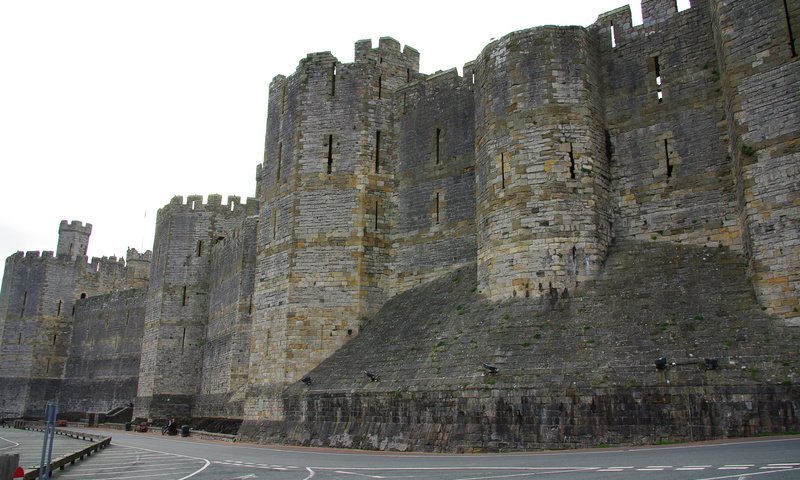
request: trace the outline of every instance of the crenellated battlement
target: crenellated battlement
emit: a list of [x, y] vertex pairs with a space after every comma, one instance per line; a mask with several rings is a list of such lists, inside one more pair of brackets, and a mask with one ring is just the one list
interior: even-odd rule
[[152, 250], [147, 250], [144, 252], [140, 253], [134, 248], [131, 247], [127, 249], [126, 256], [126, 262], [137, 261], [152, 261]]
[[88, 235], [92, 233], [92, 224], [88, 223], [84, 224], [83, 222], [76, 220], [72, 220], [68, 222], [67, 220], [61, 220], [59, 227], [59, 231], [72, 231], [81, 232]]
[[355, 45], [355, 63], [371, 61], [377, 63], [392, 62], [405, 68], [409, 68], [413, 71], [419, 71], [419, 65], [420, 53], [415, 49], [408, 45], [401, 49], [401, 43], [391, 37], [380, 37], [378, 47], [372, 49], [372, 40], [368, 39], [357, 41]]
[[253, 215], [258, 213], [258, 200], [249, 196], [243, 204], [240, 196], [228, 196], [224, 205], [222, 202], [222, 196], [217, 194], [209, 194], [205, 203], [202, 195], [188, 195], [184, 202], [184, 197], [180, 195], [173, 196], [169, 203], [157, 211], [159, 215], [168, 211], [178, 211], [219, 212], [230, 212], [243, 215]]

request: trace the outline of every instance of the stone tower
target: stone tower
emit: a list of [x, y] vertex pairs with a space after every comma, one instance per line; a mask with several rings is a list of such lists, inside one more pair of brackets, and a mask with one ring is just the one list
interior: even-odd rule
[[81, 222], [75, 221], [67, 222], [66, 220], [62, 220], [59, 226], [59, 233], [56, 256], [68, 256], [71, 258], [78, 256], [84, 256], [87, 254], [88, 244], [92, 229], [92, 225], [87, 222], [84, 226]]
[[140, 369], [135, 415], [148, 418], [163, 418], [171, 416], [187, 417], [191, 415], [194, 398], [200, 388], [208, 312], [209, 274], [212, 245], [221, 241], [242, 222], [247, 215], [256, 213], [255, 203], [241, 204], [239, 197], [229, 197], [227, 204], [222, 204], [220, 195], [209, 195], [207, 203], [203, 203], [203, 196], [188, 196], [184, 204], [183, 197], [177, 196], [158, 212], [151, 275], [147, 295]]
[[328, 52], [307, 55], [291, 77], [277, 77], [271, 84], [264, 164], [258, 170], [261, 210], [258, 240], [250, 383], [245, 409], [245, 417], [277, 419], [283, 415], [274, 399], [287, 382], [293, 382], [330, 355], [357, 331], [363, 318], [376, 311], [385, 299], [385, 289], [382, 285], [388, 261], [387, 214], [395, 167], [388, 161], [395, 142], [392, 120], [392, 94], [418, 71], [419, 54], [409, 46], [402, 50], [396, 40], [384, 37], [375, 49], [368, 40], [356, 43], [354, 64], [342, 64]]
[[508, 35], [486, 47], [475, 63], [476, 87], [476, 199], [478, 235], [478, 271], [480, 287], [489, 298], [496, 300], [513, 297], [563, 296], [598, 271], [610, 240], [610, 215], [608, 175], [597, 52], [592, 35], [583, 28], [541, 27]]

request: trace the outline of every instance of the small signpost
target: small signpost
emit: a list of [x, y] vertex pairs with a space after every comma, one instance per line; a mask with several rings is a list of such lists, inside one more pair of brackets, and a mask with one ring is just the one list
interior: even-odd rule
[[52, 459], [52, 451], [55, 432], [55, 426], [58, 409], [58, 405], [53, 402], [48, 402], [46, 407], [45, 416], [45, 423], [44, 436], [39, 473], [39, 480], [44, 480], [49, 479], [50, 471], [50, 463]]

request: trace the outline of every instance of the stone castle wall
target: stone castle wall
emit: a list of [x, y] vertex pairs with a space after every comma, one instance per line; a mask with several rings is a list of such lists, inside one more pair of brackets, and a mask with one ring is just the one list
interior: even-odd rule
[[145, 320], [135, 415], [151, 416], [161, 418], [169, 416], [190, 417], [194, 397], [199, 391], [202, 374], [208, 312], [210, 259], [213, 245], [223, 240], [249, 216], [257, 213], [257, 202], [251, 199], [245, 204], [240, 203], [240, 197], [229, 197], [224, 205], [220, 195], [209, 195], [205, 204], [202, 196], [188, 196], [185, 203], [179, 195], [158, 212], [151, 273], [146, 302]]
[[257, 216], [245, 218], [240, 227], [235, 227], [228, 237], [214, 245], [211, 255], [208, 316], [203, 353], [202, 376], [199, 390], [191, 415], [198, 417], [228, 417], [241, 418], [245, 391], [249, 373], [251, 320], [253, 311], [253, 287], [255, 264]]
[[[34, 398], [42, 395], [29, 395], [28, 390], [34, 378], [40, 383], [62, 378], [68, 358], [75, 313], [75, 302], [79, 299], [131, 288], [133, 284], [124, 259], [95, 257], [90, 260], [82, 255], [64, 253], [54, 256], [52, 251], [18, 253], [7, 258], [1, 297], [2, 339], [0, 343], [0, 362], [4, 386], [0, 408], [1, 415], [20, 415], [32, 408]], [[91, 225], [81, 228], [80, 222], [62, 223], [62, 230], [65, 226], [85, 232], [91, 230]], [[58, 392], [57, 388], [51, 385], [47, 391]], [[38, 415], [38, 405], [33, 412]], [[89, 242], [87, 237], [81, 241]], [[66, 234], [71, 237], [71, 230]]]
[[[152, 418], [179, 416], [245, 418], [250, 426], [284, 420], [296, 405], [281, 395], [354, 338], [392, 297], [466, 266], [477, 267], [475, 292], [494, 302], [528, 298], [565, 303], [601, 273], [613, 244], [631, 241], [722, 248], [744, 256], [763, 309], [789, 325], [798, 324], [798, 207], [799, 62], [796, 41], [800, 0], [693, 0], [691, 8], [678, 12], [675, 0], [642, 0], [644, 25], [633, 26], [629, 6], [603, 14], [589, 27], [540, 27], [511, 33], [487, 45], [460, 75], [453, 69], [426, 76], [418, 72], [419, 52], [390, 38], [355, 43], [355, 62], [343, 64], [329, 52], [309, 54], [290, 76], [277, 75], [270, 85], [264, 161], [256, 167], [256, 199], [176, 197], [158, 213], [153, 254], [128, 251], [128, 260], [84, 258], [92, 226], [62, 221], [57, 252], [9, 257], [0, 301], [0, 363], [4, 377], [0, 414], [18, 414], [54, 392], [76, 409], [103, 408], [127, 397], [131, 388], [130, 365], [139, 357], [135, 415]], [[61, 379], [99, 373], [102, 383], [62, 390]], [[131, 340], [140, 334], [140, 351], [113, 349], [108, 342]], [[98, 333], [107, 319], [111, 330], [104, 341], [85, 330], [90, 324]], [[121, 325], [130, 315], [142, 319], [141, 333]], [[104, 399], [80, 400], [91, 389]]]
[[116, 292], [80, 300], [76, 304], [69, 354], [64, 372], [58, 400], [60, 413], [107, 412], [115, 408], [128, 405], [136, 399], [144, 320], [146, 289], [127, 289]]

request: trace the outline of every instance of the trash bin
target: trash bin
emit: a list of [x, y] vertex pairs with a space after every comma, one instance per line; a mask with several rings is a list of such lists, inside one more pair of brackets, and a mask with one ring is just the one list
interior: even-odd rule
[[180, 435], [183, 437], [188, 437], [190, 433], [190, 426], [188, 425], [183, 425], [181, 426]]
[[124, 425], [124, 430], [127, 431], [132, 431], [132, 423], [130, 422], [126, 422]]

